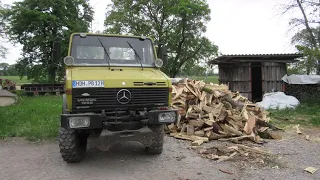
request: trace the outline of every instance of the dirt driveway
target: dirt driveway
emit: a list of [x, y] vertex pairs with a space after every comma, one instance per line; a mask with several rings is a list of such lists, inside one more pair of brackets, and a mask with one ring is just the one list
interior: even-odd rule
[[[195, 151], [189, 148], [191, 143], [181, 140], [177, 140], [170, 137], [165, 137], [165, 150], [162, 155], [153, 157], [145, 154], [144, 147], [136, 143], [126, 143], [115, 146], [107, 152], [103, 152], [93, 147], [89, 148], [86, 159], [82, 162], [78, 164], [67, 164], [63, 162], [60, 156], [58, 147], [56, 142], [51, 142], [31, 143], [18, 138], [2, 140], [0, 142], [0, 179], [3, 180], [41, 180], [57, 179], [80, 180], [84, 179], [127, 180], [149, 180], [153, 179], [158, 180], [195, 180], [236, 179], [234, 180], [247, 179], [278, 179], [282, 180], [295, 179], [299, 180], [320, 179], [320, 170], [312, 174], [303, 171], [304, 168], [312, 166], [320, 169], [320, 154], [319, 131], [310, 130], [303, 130], [310, 135], [310, 141], [305, 140], [305, 135], [298, 135], [293, 132], [288, 132], [284, 134], [284, 139], [280, 141], [271, 141], [263, 146], [279, 156], [273, 161], [266, 162], [262, 165], [251, 162], [241, 162], [234, 160], [227, 161], [219, 163], [208, 159], [203, 158]], [[204, 145], [211, 146], [218, 142], [211, 142]], [[233, 174], [227, 174], [219, 170], [227, 171]]]

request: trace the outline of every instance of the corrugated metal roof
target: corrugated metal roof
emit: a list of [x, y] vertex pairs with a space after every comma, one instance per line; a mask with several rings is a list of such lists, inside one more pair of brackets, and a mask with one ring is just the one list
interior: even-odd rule
[[303, 57], [303, 54], [297, 53], [282, 53], [278, 54], [230, 54], [222, 55], [208, 62], [210, 63], [214, 63], [234, 61], [257, 61], [264, 61], [268, 60], [271, 61], [278, 60], [276, 61], [292, 62], [297, 61], [294, 59], [301, 57]]
[[286, 55], [302, 55], [299, 53], [275, 53], [271, 54], [225, 54], [221, 56], [277, 56], [281, 55], [279, 56]]

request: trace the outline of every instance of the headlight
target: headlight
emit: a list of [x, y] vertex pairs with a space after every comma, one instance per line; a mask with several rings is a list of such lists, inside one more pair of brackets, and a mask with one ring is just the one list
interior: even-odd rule
[[176, 113], [174, 112], [163, 112], [165, 113], [160, 113], [158, 119], [159, 117], [159, 122], [170, 122], [170, 123], [175, 121], [176, 117]]
[[71, 56], [67, 56], [64, 58], [64, 62], [67, 66], [71, 66], [74, 62], [74, 58]]
[[158, 68], [161, 68], [163, 65], [163, 61], [161, 59], [157, 59], [155, 62], [155, 66]]
[[70, 117], [69, 120], [69, 124], [70, 128], [74, 128], [89, 127], [90, 125], [90, 118], [88, 117]]

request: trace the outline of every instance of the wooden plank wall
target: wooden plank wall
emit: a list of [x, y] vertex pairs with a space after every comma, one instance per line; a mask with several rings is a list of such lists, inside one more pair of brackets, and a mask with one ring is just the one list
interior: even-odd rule
[[250, 63], [239, 63], [234, 66], [233, 77], [232, 76], [233, 84], [233, 85], [231, 90], [235, 92], [237, 91], [241, 93], [244, 96], [250, 99], [251, 99], [251, 79]]
[[240, 93], [244, 96], [250, 99], [251, 97], [251, 80], [249, 63], [240, 63], [236, 64], [219, 64], [219, 83], [227, 84], [228, 85], [230, 90], [236, 92], [238, 91]]
[[219, 64], [219, 83], [221, 84], [225, 84], [229, 85], [229, 87], [233, 85], [231, 83], [232, 79], [233, 70], [232, 67], [234, 67], [230, 64]]
[[286, 73], [286, 65], [287, 64], [283, 63], [264, 62], [261, 64], [263, 65], [262, 70], [262, 88], [263, 94], [265, 93], [272, 92], [272, 90], [277, 91], [283, 91], [283, 83], [282, 78]]

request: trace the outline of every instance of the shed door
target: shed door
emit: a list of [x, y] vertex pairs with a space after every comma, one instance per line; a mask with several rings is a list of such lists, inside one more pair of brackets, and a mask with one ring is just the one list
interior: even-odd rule
[[262, 71], [262, 88], [263, 94], [268, 93], [274, 91], [274, 92], [283, 90], [283, 85], [282, 78], [286, 73], [286, 64], [282, 63], [267, 62], [263, 62]]
[[251, 62], [251, 101], [255, 102], [263, 100], [262, 99], [263, 94], [262, 85], [262, 73], [261, 62]]

